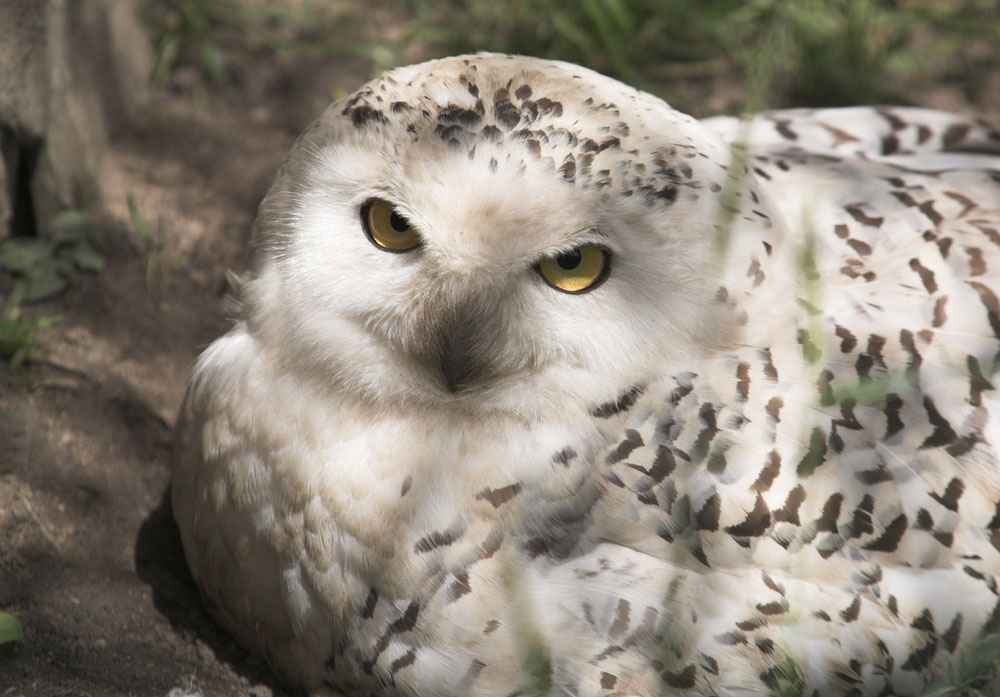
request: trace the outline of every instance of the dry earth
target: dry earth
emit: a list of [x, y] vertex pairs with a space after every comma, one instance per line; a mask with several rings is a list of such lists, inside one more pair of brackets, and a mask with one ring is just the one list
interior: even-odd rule
[[[24, 625], [24, 644], [0, 647], [0, 697], [175, 695], [199, 690], [205, 695], [287, 695], [262, 664], [249, 657], [208, 619], [187, 569], [169, 507], [169, 458], [172, 426], [194, 358], [205, 345], [227, 328], [225, 269], [242, 270], [254, 209], [293, 138], [335, 95], [364, 81], [372, 68], [366, 61], [232, 55], [228, 80], [213, 87], [189, 70], [176, 74], [173, 88], [157, 95], [131, 126], [114, 135], [105, 181], [110, 231], [103, 236], [109, 267], [100, 275], [81, 275], [66, 294], [37, 308], [37, 312], [59, 314], [60, 322], [40, 333], [41, 360], [19, 374], [0, 364], [0, 608], [17, 616]], [[127, 200], [131, 194], [148, 225], [163, 236], [152, 284], [145, 281], [149, 254], [130, 226]], [[962, 99], [948, 90], [917, 101], [962, 109]]]
[[[109, 229], [102, 238], [109, 265], [100, 275], [80, 275], [67, 293], [30, 310], [61, 317], [58, 323], [39, 334], [41, 359], [19, 375], [0, 362], [0, 608], [17, 616], [24, 626], [24, 644], [0, 646], [0, 697], [167, 695], [173, 688], [200, 689], [204, 695], [285, 695], [261, 664], [248, 657], [206, 616], [186, 567], [169, 505], [169, 462], [172, 426], [194, 358], [205, 345], [227, 328], [226, 269], [242, 270], [253, 211], [295, 135], [330, 101], [330, 94], [352, 88], [370, 76], [368, 61], [235, 56], [226, 85], [210, 86], [194, 74], [179, 73], [174, 88], [157, 95], [131, 126], [114, 135], [104, 185]], [[127, 197], [132, 195], [145, 222], [163, 238], [151, 284], [146, 283], [148, 253], [129, 223]]]

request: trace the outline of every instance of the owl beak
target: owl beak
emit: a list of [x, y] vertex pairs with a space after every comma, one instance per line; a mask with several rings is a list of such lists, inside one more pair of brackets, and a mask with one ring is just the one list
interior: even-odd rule
[[461, 341], [455, 341], [453, 336], [445, 336], [443, 342], [443, 348], [441, 356], [441, 369], [448, 391], [453, 394], [461, 390], [469, 376], [469, 361], [467, 352], [461, 345]]
[[440, 327], [438, 350], [438, 361], [445, 385], [450, 393], [456, 394], [484, 380], [498, 371], [499, 367], [496, 355], [504, 344], [504, 329], [499, 319], [497, 309], [488, 307], [481, 301], [466, 304], [456, 309]]

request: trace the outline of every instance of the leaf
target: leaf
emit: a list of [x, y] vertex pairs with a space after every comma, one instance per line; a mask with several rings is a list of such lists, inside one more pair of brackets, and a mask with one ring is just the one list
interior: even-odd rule
[[145, 245], [152, 246], [155, 242], [154, 238], [141, 214], [133, 197], [128, 194], [127, 199], [131, 221], [136, 234]]
[[52, 221], [49, 239], [57, 244], [69, 243], [84, 239], [91, 235], [95, 230], [96, 226], [87, 214], [77, 209], [69, 209], [58, 213]]
[[97, 273], [101, 271], [105, 268], [106, 262], [102, 253], [98, 251], [95, 246], [85, 240], [80, 240], [71, 247], [64, 250], [60, 250], [60, 257], [64, 258], [71, 262], [76, 268], [86, 271]]
[[52, 255], [53, 245], [48, 241], [33, 237], [17, 237], [0, 242], [0, 267], [13, 272], [26, 273], [41, 260]]
[[23, 641], [23, 634], [22, 627], [19, 621], [12, 615], [0, 612], [0, 645], [6, 643], [15, 641], [19, 642]]
[[23, 298], [24, 302], [35, 302], [51, 298], [63, 291], [68, 285], [67, 275], [65, 271], [65, 264], [61, 264], [57, 259], [50, 258], [32, 267], [31, 267], [25, 275], [27, 287]]

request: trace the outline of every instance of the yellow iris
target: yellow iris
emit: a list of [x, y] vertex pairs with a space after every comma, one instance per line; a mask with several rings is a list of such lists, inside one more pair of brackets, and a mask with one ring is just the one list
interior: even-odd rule
[[538, 265], [538, 269], [545, 281], [558, 290], [569, 293], [581, 293], [591, 290], [601, 284], [608, 276], [610, 255], [604, 248], [593, 245], [584, 245], [559, 255], [541, 260]]
[[361, 216], [365, 231], [370, 240], [379, 248], [391, 252], [404, 252], [413, 249], [419, 245], [421, 241], [420, 235], [405, 217], [397, 213], [393, 205], [386, 201], [379, 199], [371, 199], [362, 207]]

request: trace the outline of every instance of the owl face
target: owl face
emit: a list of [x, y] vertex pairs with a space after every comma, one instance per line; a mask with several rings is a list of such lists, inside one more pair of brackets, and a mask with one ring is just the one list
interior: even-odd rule
[[252, 277], [243, 294], [251, 329], [292, 370], [311, 370], [316, 380], [386, 408], [403, 406], [453, 408], [464, 413], [507, 412], [529, 417], [570, 404], [595, 405], [615, 398], [625, 385], [641, 384], [692, 354], [731, 339], [734, 323], [717, 296], [721, 271], [712, 262], [720, 199], [728, 151], [691, 120], [656, 99], [573, 65], [532, 61], [482, 54], [413, 66], [387, 73], [329, 108], [300, 138], [263, 203], [255, 229]]

